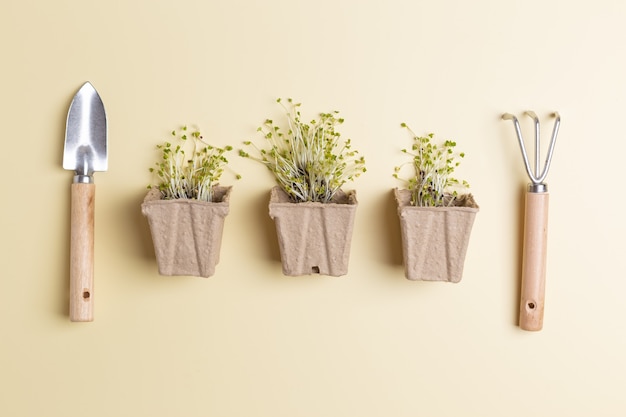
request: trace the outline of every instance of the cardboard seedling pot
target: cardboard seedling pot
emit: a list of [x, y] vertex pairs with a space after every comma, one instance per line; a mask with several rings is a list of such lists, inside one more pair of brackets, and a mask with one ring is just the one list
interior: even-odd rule
[[283, 274], [289, 276], [296, 276], [316, 274], [335, 276], [347, 275], [351, 242], [355, 214], [358, 205], [355, 190], [347, 193], [339, 192], [331, 203], [319, 203], [313, 202], [295, 203], [291, 202], [288, 196], [278, 185], [271, 190], [269, 209], [270, 217], [274, 220], [278, 238]]
[[417, 207], [410, 204], [411, 192], [407, 190], [400, 190], [396, 188], [394, 194], [400, 219], [405, 277], [410, 280], [459, 282], [462, 277], [465, 257], [474, 220], [479, 208], [470, 194], [458, 197], [458, 205], [450, 207]]
[[156, 256], [159, 274], [167, 276], [182, 275], [208, 277], [214, 274], [216, 265], [219, 261], [224, 222], [225, 218], [229, 211], [229, 200], [231, 187], [214, 187], [214, 202], [207, 202], [189, 199], [163, 200], [158, 190], [150, 190], [144, 199], [141, 207], [143, 215], [147, 217], [151, 232]]

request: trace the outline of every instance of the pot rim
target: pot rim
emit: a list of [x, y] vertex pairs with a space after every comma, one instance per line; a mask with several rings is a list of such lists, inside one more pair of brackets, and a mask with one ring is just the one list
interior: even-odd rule
[[476, 212], [480, 211], [480, 208], [474, 199], [472, 193], [463, 194], [460, 196], [468, 196], [468, 199], [474, 203], [474, 206], [414, 206], [410, 204], [410, 195], [411, 191], [407, 189], [394, 188], [393, 191], [398, 208], [402, 210], [421, 211], [438, 211], [442, 212], [447, 211]]
[[157, 205], [185, 204], [194, 205], [229, 205], [230, 195], [233, 186], [214, 186], [214, 189], [223, 191], [222, 201], [213, 201], [211, 202], [194, 199], [164, 199], [160, 198], [160, 191], [157, 189], [150, 189], [145, 196], [142, 204]]

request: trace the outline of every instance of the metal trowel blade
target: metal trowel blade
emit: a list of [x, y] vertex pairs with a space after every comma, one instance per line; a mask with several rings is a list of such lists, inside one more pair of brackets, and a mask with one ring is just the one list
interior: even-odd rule
[[99, 95], [91, 83], [87, 82], [79, 89], [73, 99], [68, 114], [66, 126], [66, 132], [63, 161], [63, 169], [74, 170], [79, 175], [91, 176], [94, 171], [106, 171], [108, 167], [107, 146], [107, 124], [106, 115], [103, 103]]

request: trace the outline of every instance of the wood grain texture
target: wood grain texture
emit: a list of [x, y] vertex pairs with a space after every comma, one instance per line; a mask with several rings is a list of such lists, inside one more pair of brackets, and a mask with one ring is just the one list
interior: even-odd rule
[[524, 239], [522, 262], [522, 275], [520, 309], [520, 319], [519, 324], [522, 329], [532, 331], [538, 331], [542, 329], [545, 303], [545, 282], [547, 247], [548, 209], [549, 193], [537, 193], [527, 192], [525, 206]]
[[95, 184], [71, 184], [70, 258], [70, 320], [76, 322], [93, 321], [93, 282], [94, 260], [94, 216]]

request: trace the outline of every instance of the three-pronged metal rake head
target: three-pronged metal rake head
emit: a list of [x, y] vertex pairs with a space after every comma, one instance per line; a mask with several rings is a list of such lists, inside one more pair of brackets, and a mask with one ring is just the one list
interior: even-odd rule
[[519, 324], [522, 329], [526, 330], [537, 331], [542, 329], [545, 299], [545, 283], [547, 244], [548, 207], [549, 197], [547, 185], [544, 181], [549, 169], [560, 124], [560, 115], [556, 112], [551, 115], [556, 118], [544, 165], [540, 167], [540, 155], [541, 151], [539, 119], [533, 111], [528, 111], [524, 114], [534, 119], [535, 140], [534, 171], [531, 167], [518, 120], [514, 115], [507, 113], [503, 114], [502, 118], [513, 122], [527, 173], [531, 181], [527, 190], [525, 202], [524, 237], [522, 260], [522, 272], [520, 314]]

